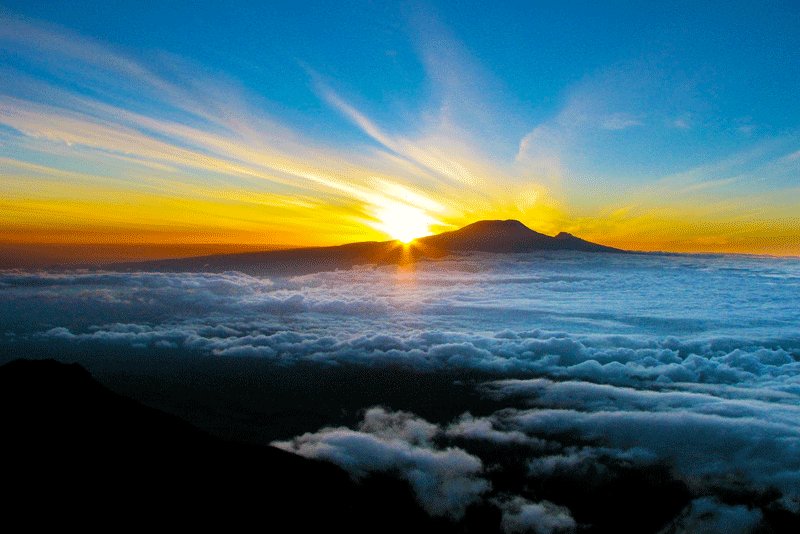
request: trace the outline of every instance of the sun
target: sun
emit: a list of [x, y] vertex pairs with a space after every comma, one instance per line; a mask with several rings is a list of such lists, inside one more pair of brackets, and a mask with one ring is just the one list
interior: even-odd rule
[[380, 207], [375, 216], [379, 220], [372, 226], [393, 238], [404, 243], [409, 243], [417, 238], [426, 236], [431, 234], [430, 226], [438, 222], [422, 210], [405, 204], [393, 204]]

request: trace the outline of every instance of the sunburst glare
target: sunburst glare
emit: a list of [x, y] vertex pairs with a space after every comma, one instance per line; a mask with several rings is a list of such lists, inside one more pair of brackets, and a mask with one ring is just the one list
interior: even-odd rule
[[408, 243], [417, 238], [431, 235], [431, 225], [442, 224], [421, 209], [402, 203], [392, 203], [381, 206], [376, 212], [375, 216], [377, 220], [372, 226], [385, 233], [393, 239], [403, 242]]

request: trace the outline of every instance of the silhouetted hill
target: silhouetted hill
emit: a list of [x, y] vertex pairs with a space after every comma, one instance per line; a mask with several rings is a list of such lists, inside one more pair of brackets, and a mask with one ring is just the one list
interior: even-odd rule
[[519, 252], [527, 252], [535, 250], [548, 250], [555, 249], [556, 242], [551, 237], [541, 234], [530, 229], [520, 222], [515, 220], [484, 220], [469, 225], [457, 230], [419, 239], [421, 243], [438, 249], [455, 252], [468, 251], [476, 251], [502, 253]]
[[621, 250], [589, 242], [563, 232], [553, 238], [535, 231], [516, 220], [485, 220], [471, 224], [460, 229], [418, 239], [420, 243], [432, 248], [450, 252], [477, 251], [499, 253], [508, 253], [531, 252], [542, 250], [574, 250], [592, 252], [624, 252]]
[[119, 270], [137, 270], [167, 272], [212, 272], [237, 271], [258, 275], [295, 275], [349, 268], [358, 265], [372, 264], [383, 265], [412, 263], [424, 259], [437, 259], [452, 253], [477, 252], [512, 253], [565, 250], [620, 253], [625, 251], [593, 243], [562, 232], [555, 237], [535, 232], [517, 220], [487, 220], [474, 223], [457, 230], [420, 238], [406, 246], [397, 241], [355, 243], [330, 247], [314, 247], [251, 253], [227, 254], [111, 265], [108, 269]]
[[589, 252], [625, 252], [622, 250], [613, 248], [587, 241], [566, 232], [561, 232], [554, 237], [554, 238], [562, 249]]
[[396, 241], [366, 242], [327, 247], [314, 247], [254, 253], [229, 254], [109, 265], [108, 269], [121, 270], [172, 272], [213, 272], [236, 271], [257, 275], [299, 275], [341, 269], [348, 269], [356, 265], [377, 264], [381, 265], [410, 263], [420, 259], [441, 257], [445, 252], [430, 250], [423, 250], [418, 247], [404, 247]]
[[74, 526], [100, 526], [111, 531], [134, 526], [153, 528], [236, 528], [257, 526], [259, 530], [311, 532], [332, 528], [358, 532], [431, 530], [450, 531], [451, 524], [429, 518], [416, 504], [407, 486], [387, 478], [376, 478], [364, 484], [355, 484], [339, 467], [297, 456], [275, 448], [245, 445], [218, 440], [176, 418], [117, 395], [96, 382], [83, 367], [48, 361], [18, 360], [0, 367], [0, 433], [2, 437], [2, 474], [4, 522], [24, 518], [27, 530], [45, 525]]

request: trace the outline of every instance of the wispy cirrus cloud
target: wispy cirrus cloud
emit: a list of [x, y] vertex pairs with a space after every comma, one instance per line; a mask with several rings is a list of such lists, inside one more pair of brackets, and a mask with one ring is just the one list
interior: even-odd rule
[[[250, 219], [249, 230], [280, 224], [310, 232], [310, 219], [316, 216], [304, 206], [332, 214], [330, 223], [370, 237], [369, 228], [383, 229], [385, 213], [406, 212], [441, 227], [516, 204], [499, 184], [510, 175], [489, 158], [475, 159], [479, 145], [445, 133], [414, 140], [388, 133], [324, 84], [315, 83], [322, 99], [379, 143], [380, 147], [343, 147], [313, 139], [263, 112], [256, 103], [257, 99], [232, 81], [209, 76], [199, 68], [171, 56], [161, 55], [146, 61], [69, 31], [36, 22], [5, 16], [0, 22], [0, 38], [60, 82], [30, 74], [11, 66], [0, 91], [0, 122], [9, 129], [6, 157], [24, 163], [36, 159], [41, 168], [86, 168], [88, 163], [105, 169], [114, 178], [106, 181], [111, 199], [144, 181], [168, 195], [193, 203], [206, 184], [214, 183], [226, 200], [213, 208], [213, 197], [194, 205], [198, 211], [238, 212], [238, 220]], [[277, 221], [248, 215], [258, 206], [269, 205], [272, 199], [285, 210], [287, 196], [305, 200]], [[34, 195], [30, 177], [14, 180], [13, 197], [24, 198]], [[94, 211], [95, 224], [103, 224], [102, 215], [110, 213], [107, 204]], [[65, 197], [81, 195], [65, 182], [62, 192]], [[251, 191], [257, 202], [246, 200]], [[167, 221], [152, 220], [155, 227]], [[106, 224], [120, 224], [107, 217]], [[25, 226], [18, 217], [15, 226]]]
[[614, 113], [604, 118], [600, 125], [602, 129], [616, 131], [623, 130], [637, 126], [641, 126], [643, 124], [642, 120], [636, 117], [622, 113]]

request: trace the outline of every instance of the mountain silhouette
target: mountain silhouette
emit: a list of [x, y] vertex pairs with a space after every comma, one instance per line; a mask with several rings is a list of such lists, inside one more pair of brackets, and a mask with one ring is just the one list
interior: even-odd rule
[[621, 253], [626, 251], [590, 242], [563, 232], [553, 237], [535, 231], [516, 220], [486, 220], [473, 223], [457, 230], [415, 239], [408, 247], [397, 241], [365, 242], [326, 247], [312, 247], [251, 253], [225, 254], [109, 265], [109, 269], [118, 270], [172, 272], [213, 272], [236, 271], [257, 275], [295, 275], [349, 268], [359, 265], [372, 264], [382, 265], [411, 263], [425, 259], [437, 259], [455, 253], [481, 252], [498, 253], [527, 253], [539, 251], [571, 251]]
[[454, 231], [417, 239], [418, 242], [435, 249], [451, 252], [465, 252], [474, 251], [500, 253], [509, 253], [532, 252], [542, 250], [571, 250], [593, 252], [624, 252], [621, 250], [589, 242], [564, 232], [552, 237], [535, 231], [516, 220], [482, 220]]
[[56, 524], [61, 530], [68, 525], [101, 526], [107, 531], [123, 527], [217, 527], [228, 531], [258, 525], [267, 531], [314, 532], [332, 528], [348, 532], [407, 531], [451, 531], [453, 524], [426, 516], [405, 484], [389, 478], [375, 478], [357, 485], [344, 471], [331, 464], [307, 459], [272, 447], [241, 444], [220, 440], [174, 417], [121, 396], [100, 385], [82, 366], [47, 360], [16, 360], [0, 367], [0, 424], [5, 522], [23, 518], [27, 528]]

